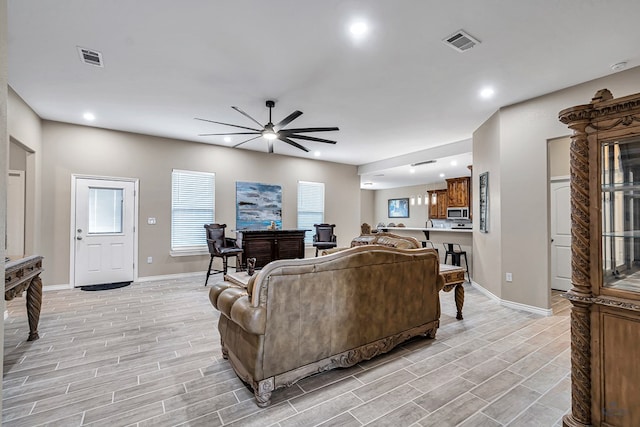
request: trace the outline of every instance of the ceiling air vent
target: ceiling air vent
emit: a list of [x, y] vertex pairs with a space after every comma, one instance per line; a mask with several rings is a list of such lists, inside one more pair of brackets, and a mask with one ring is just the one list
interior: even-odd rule
[[446, 44], [458, 51], [463, 52], [470, 49], [481, 42], [462, 30], [460, 30], [442, 40]]
[[100, 67], [104, 67], [101, 53], [97, 51], [85, 48], [77, 46], [81, 61], [87, 64]]
[[411, 166], [417, 166], [427, 164], [435, 163], [437, 161], [435, 160], [426, 160], [428, 161], [423, 161], [411, 164]]

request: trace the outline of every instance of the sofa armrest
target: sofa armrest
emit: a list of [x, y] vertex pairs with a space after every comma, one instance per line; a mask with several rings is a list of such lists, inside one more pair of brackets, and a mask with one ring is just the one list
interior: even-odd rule
[[442, 290], [444, 288], [445, 282], [444, 276], [442, 274], [438, 274], [437, 276], [436, 283], [436, 287], [438, 292]]
[[209, 298], [213, 306], [223, 315], [230, 319], [247, 332], [258, 335], [264, 334], [266, 329], [266, 309], [263, 307], [253, 307], [245, 289], [227, 282], [220, 282], [211, 288], [209, 294]]

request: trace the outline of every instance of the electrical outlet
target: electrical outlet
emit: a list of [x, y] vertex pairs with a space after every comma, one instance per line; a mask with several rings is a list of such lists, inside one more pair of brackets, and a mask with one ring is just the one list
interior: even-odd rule
[[512, 282], [513, 279], [512, 274], [513, 273], [507, 272], [505, 276], [506, 276], [506, 281], [508, 282]]
[[147, 263], [150, 264], [154, 263], [153, 262], [153, 257], [149, 256], [147, 259]]
[[152, 217], [149, 217], [147, 221], [148, 225], [155, 225], [156, 223], [156, 218]]

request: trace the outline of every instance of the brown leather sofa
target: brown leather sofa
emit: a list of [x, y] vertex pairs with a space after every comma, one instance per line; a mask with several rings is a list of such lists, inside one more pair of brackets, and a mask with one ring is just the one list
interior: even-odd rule
[[439, 292], [445, 284], [439, 272], [438, 256], [432, 248], [407, 250], [367, 244], [317, 258], [272, 261], [250, 279], [246, 289], [227, 282], [220, 282], [212, 287], [209, 296], [214, 307], [220, 311], [218, 326], [221, 337], [223, 357], [228, 358], [238, 376], [252, 387], [259, 406], [268, 406], [273, 390], [290, 385], [307, 376], [339, 367], [347, 367], [389, 351], [400, 343], [420, 334], [434, 338], [439, 324], [440, 313]]

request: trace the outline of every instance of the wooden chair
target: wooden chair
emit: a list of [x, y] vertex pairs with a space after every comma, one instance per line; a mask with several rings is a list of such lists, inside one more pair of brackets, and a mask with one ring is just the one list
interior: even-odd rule
[[[228, 263], [228, 257], [236, 257], [236, 271], [238, 271], [241, 266], [240, 256], [244, 251], [236, 245], [235, 239], [225, 237], [225, 232], [226, 224], [205, 224], [204, 227], [206, 229], [207, 237], [207, 242], [210, 255], [210, 259], [205, 284], [206, 287], [210, 275], [221, 272], [225, 274], [227, 273]], [[214, 257], [221, 257], [223, 261], [223, 270], [212, 270], [212, 265]]]
[[324, 224], [314, 224], [316, 231], [315, 235], [313, 237], [313, 245], [316, 249], [316, 258], [318, 255], [318, 251], [337, 247], [337, 240], [335, 235], [333, 231], [335, 227], [335, 224]]

